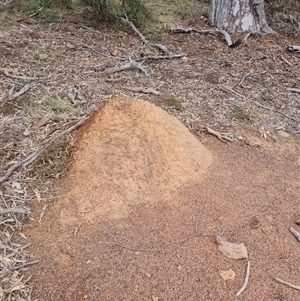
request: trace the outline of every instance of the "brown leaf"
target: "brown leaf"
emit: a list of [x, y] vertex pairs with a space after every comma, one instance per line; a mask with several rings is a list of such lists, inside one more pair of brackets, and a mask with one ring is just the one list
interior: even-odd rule
[[228, 239], [224, 238], [220, 236], [217, 236], [218, 248], [224, 255], [230, 258], [235, 259], [241, 259], [248, 258], [247, 250], [244, 244], [242, 243], [237, 243], [229, 242]]
[[234, 271], [230, 269], [226, 271], [225, 270], [221, 270], [220, 273], [221, 277], [226, 281], [227, 280], [234, 280], [236, 275]]
[[254, 216], [251, 218], [250, 225], [250, 227], [253, 229], [259, 228], [261, 225], [261, 223], [258, 217]]

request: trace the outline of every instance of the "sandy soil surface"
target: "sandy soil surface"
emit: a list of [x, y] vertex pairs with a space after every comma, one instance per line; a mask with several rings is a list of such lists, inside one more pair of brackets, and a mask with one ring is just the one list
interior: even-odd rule
[[[32, 269], [34, 294], [40, 301], [71, 300], [235, 300], [235, 295], [243, 284], [248, 260], [252, 262], [248, 287], [242, 295], [242, 300], [297, 300], [300, 293], [274, 281], [274, 276], [295, 283], [299, 282], [299, 243], [289, 231], [299, 217], [299, 151], [293, 139], [267, 142], [250, 132], [243, 133], [249, 139], [260, 141], [260, 147], [251, 147], [244, 143], [226, 144], [214, 138], [205, 138], [201, 143], [177, 120], [159, 108], [142, 101], [120, 98], [107, 104], [98, 112], [78, 131], [72, 165], [67, 177], [57, 184], [60, 191], [63, 187], [66, 192], [65, 197], [48, 206], [41, 223], [38, 223], [42, 203], [34, 206], [34, 221], [26, 233], [32, 240], [31, 251], [42, 261]], [[228, 259], [217, 249], [216, 234], [231, 240], [245, 243], [250, 258], [240, 260]], [[224, 280], [220, 274], [231, 269], [235, 274], [235, 279]]]

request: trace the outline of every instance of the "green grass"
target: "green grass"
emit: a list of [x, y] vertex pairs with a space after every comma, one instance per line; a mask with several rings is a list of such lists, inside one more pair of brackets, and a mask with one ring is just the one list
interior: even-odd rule
[[34, 171], [40, 175], [44, 179], [56, 177], [57, 178], [68, 170], [69, 163], [71, 151], [70, 143], [66, 141], [60, 141], [55, 144], [50, 146], [42, 153], [40, 157], [35, 163], [33, 167]]
[[174, 97], [166, 97], [162, 99], [162, 102], [170, 107], [179, 111], [183, 110], [183, 107], [181, 103]]
[[251, 123], [250, 113], [249, 115], [243, 108], [236, 106], [232, 109], [232, 119], [242, 122], [247, 123]]
[[55, 114], [56, 113], [70, 113], [76, 115], [77, 115], [80, 113], [78, 109], [74, 108], [70, 103], [64, 100], [54, 96], [52, 96], [45, 101], [45, 104], [49, 106]]

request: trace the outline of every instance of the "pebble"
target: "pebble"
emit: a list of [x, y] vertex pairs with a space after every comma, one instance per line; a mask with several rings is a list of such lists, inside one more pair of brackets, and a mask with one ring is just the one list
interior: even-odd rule
[[284, 138], [286, 138], [290, 136], [288, 133], [282, 130], [279, 130], [277, 133], [278, 135]]

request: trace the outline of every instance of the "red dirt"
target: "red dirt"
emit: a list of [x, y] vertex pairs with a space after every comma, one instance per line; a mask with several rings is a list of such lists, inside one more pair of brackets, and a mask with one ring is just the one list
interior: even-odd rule
[[[205, 147], [178, 121], [153, 105], [140, 101], [117, 99], [98, 112], [79, 130], [74, 155], [75, 159], [68, 176], [58, 186], [65, 185], [67, 192], [65, 197], [53, 204], [49, 204], [42, 222], [38, 224], [40, 204], [34, 208], [35, 221], [26, 233], [32, 240], [31, 252], [43, 261], [32, 268], [34, 292], [39, 301], [66, 300], [235, 300], [235, 294], [243, 284], [247, 260], [234, 260], [226, 257], [218, 251], [215, 235], [223, 232], [223, 237], [242, 242], [246, 245], [251, 263], [250, 281], [246, 290], [241, 296], [242, 300], [299, 300], [299, 292], [275, 282], [274, 276], [299, 284], [299, 242], [290, 234], [289, 229], [294, 223], [300, 213], [299, 196], [299, 151], [294, 140], [271, 142], [260, 140], [261, 146], [257, 148], [247, 146], [243, 143], [225, 144], [213, 138], [202, 141]], [[231, 269], [237, 274], [235, 280], [223, 281], [220, 271]], [[249, 132], [244, 134], [250, 138], [255, 135]]]

